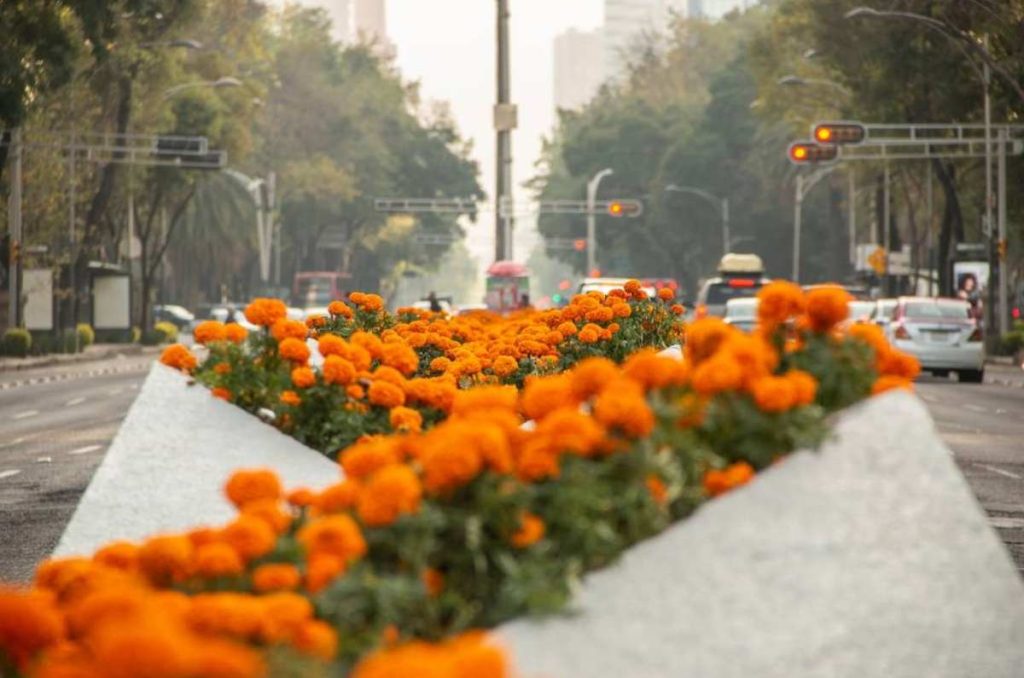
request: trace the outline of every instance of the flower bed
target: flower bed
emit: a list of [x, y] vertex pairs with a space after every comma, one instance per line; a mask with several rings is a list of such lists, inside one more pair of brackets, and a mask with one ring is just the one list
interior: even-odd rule
[[[418, 379], [444, 384], [448, 395], [429, 426], [397, 426], [403, 432], [360, 439], [339, 454], [345, 479], [319, 492], [297, 489], [285, 495], [275, 474], [260, 470], [238, 471], [225, 488], [240, 515], [226, 526], [108, 546], [89, 558], [55, 560], [39, 566], [35, 591], [0, 594], [0, 647], [21, 671], [31, 676], [122, 665], [127, 675], [239, 675], [291, 672], [322, 663], [344, 676], [416, 675], [430, 665], [441, 676], [502, 676], [508, 671], [500, 654], [472, 631], [527, 614], [559, 610], [580, 574], [609, 564], [631, 545], [656, 534], [712, 498], [743, 484], [793, 450], [814, 446], [827, 435], [826, 416], [876, 392], [909, 385], [917, 363], [890, 348], [873, 325], [837, 330], [848, 303], [841, 289], [819, 289], [806, 295], [789, 283], [774, 283], [761, 291], [760, 330], [748, 336], [710, 318], [687, 328], [683, 362], [642, 349], [621, 362], [567, 352], [519, 357], [519, 374], [495, 375], [499, 352], [475, 369], [472, 350], [453, 361], [463, 365], [436, 381], [414, 375], [438, 360], [418, 353], [414, 366], [398, 326], [377, 327], [379, 347], [358, 314], [387, 319], [370, 299], [349, 320], [341, 310], [323, 325], [349, 338], [319, 339], [327, 358], [319, 370], [287, 364], [310, 358], [300, 337], [282, 336], [272, 302], [256, 304], [250, 319], [279, 329], [277, 338], [255, 337], [256, 361], [215, 333], [228, 330], [209, 325], [211, 353], [200, 374], [226, 378], [213, 388], [235, 387], [230, 397], [257, 409], [289, 378], [301, 393], [275, 410], [281, 428], [310, 437], [302, 407], [319, 407], [309, 421], [320, 427], [335, 413], [386, 406], [388, 423], [401, 402], [373, 403], [375, 384], [420, 403]], [[332, 355], [348, 363], [370, 383], [359, 397], [329, 376]], [[175, 349], [166, 360], [191, 369], [189, 355]], [[506, 340], [514, 345], [527, 331], [519, 326]], [[583, 342], [572, 350], [594, 351], [593, 343]], [[564, 359], [566, 372], [546, 374]], [[124, 654], [137, 644], [152, 652]], [[406, 372], [383, 361], [407, 362]]]

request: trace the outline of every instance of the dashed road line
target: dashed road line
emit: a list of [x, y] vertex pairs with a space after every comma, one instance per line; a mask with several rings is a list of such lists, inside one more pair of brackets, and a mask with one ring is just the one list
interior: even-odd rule
[[18, 469], [7, 469], [9, 470], [0, 471], [0, 479], [9, 478], [22, 472]]
[[34, 416], [39, 414], [39, 410], [27, 410], [14, 414], [12, 418], [18, 420]]
[[148, 370], [154, 361], [145, 362], [131, 363], [103, 368], [84, 371], [77, 371], [53, 374], [4, 382], [0, 382], [0, 391], [26, 386], [36, 385], [64, 381], [131, 372], [143, 372]]
[[997, 467], [985, 464], [976, 464], [976, 465], [989, 471], [1007, 477], [1018, 480], [1023, 480], [1022, 476], [1012, 472], [1001, 469]]
[[122, 392], [122, 388], [116, 388], [108, 391], [108, 395], [113, 396], [120, 394]]
[[77, 397], [67, 401], [64, 405], [69, 407], [77, 405], [85, 402], [85, 397]]
[[102, 445], [89, 445], [68, 452], [69, 455], [78, 455], [85, 454], [96, 451], [102, 449]]
[[980, 413], [985, 413], [988, 411], [986, 408], [973, 404], [967, 403], [963, 406], [969, 410]]

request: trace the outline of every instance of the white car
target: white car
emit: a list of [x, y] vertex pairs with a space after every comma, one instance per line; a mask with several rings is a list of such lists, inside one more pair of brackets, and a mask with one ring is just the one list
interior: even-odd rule
[[892, 319], [892, 315], [898, 303], [898, 299], [888, 298], [884, 298], [875, 300], [875, 307], [871, 315], [871, 321], [883, 328], [887, 328]]
[[897, 301], [895, 310], [887, 332], [890, 340], [897, 348], [913, 355], [920, 361], [922, 368], [938, 376], [946, 376], [954, 370], [961, 382], [979, 383], [983, 381], [985, 356], [982, 330], [971, 314], [970, 306], [966, 301], [955, 299], [916, 297], [901, 297]]
[[[630, 279], [626, 278], [585, 278], [578, 288], [578, 294], [585, 294], [590, 291], [598, 291], [606, 295], [614, 289], [622, 289]], [[651, 298], [657, 297], [657, 290], [652, 286], [647, 285], [640, 288]]]
[[754, 329], [757, 323], [757, 312], [759, 301], [756, 297], [743, 297], [728, 300], [725, 305], [725, 313], [723, 318], [724, 322], [744, 331], [748, 332]]

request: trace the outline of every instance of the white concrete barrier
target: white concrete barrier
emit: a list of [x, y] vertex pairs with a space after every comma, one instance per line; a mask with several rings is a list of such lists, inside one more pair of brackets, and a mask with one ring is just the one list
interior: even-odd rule
[[806, 676], [837, 678], [1018, 678], [1024, 675], [1024, 583], [941, 441], [922, 403], [907, 393], [892, 393], [865, 403], [838, 417], [834, 438], [817, 453], [801, 452], [757, 477], [754, 482], [706, 505], [689, 519], [629, 551], [619, 563], [586, 577], [570, 611], [565, 616], [511, 622], [498, 631], [525, 676], [608, 678], [790, 678]]
[[157, 363], [151, 370], [137, 398], [81, 500], [56, 549], [55, 555], [87, 554], [113, 539], [139, 540], [163, 531], [183, 531], [197, 526], [222, 523], [234, 516], [234, 510], [223, 496], [222, 486], [236, 468], [269, 467], [277, 471], [288, 488], [303, 486], [319, 488], [338, 481], [341, 471], [336, 463], [282, 433], [235, 406], [216, 399], [202, 386], [187, 387], [185, 376]]

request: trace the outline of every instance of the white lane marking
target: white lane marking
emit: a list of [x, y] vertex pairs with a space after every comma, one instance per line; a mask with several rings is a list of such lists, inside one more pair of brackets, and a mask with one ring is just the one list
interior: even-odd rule
[[132, 383], [129, 388], [132, 390], [138, 390], [139, 386], [137, 383]]
[[73, 455], [79, 455], [89, 453], [100, 449], [103, 447], [100, 445], [89, 445], [69, 451], [68, 454]]
[[31, 417], [39, 414], [39, 410], [26, 410], [13, 415], [13, 419], [21, 419]]
[[982, 413], [987, 412], [986, 408], [972, 404], [968, 403], [963, 405], [965, 408], [975, 412]]
[[5, 443], [0, 444], [0, 449], [1, 449], [19, 444], [26, 440], [27, 436], [22, 436]]
[[0, 479], [7, 478], [21, 473], [21, 471], [17, 469], [10, 469], [8, 470], [0, 471]]
[[112, 396], [120, 394], [123, 390], [120, 388], [116, 388], [109, 391], [108, 390], [108, 394]]
[[52, 461], [52, 457], [48, 456], [43, 456], [36, 459], [37, 464], [38, 463], [51, 463]]
[[992, 466], [985, 464], [976, 464], [980, 467], [990, 471], [997, 474], [1014, 479], [1019, 480], [1023, 480], [1022, 476], [1012, 472]]
[[989, 520], [991, 526], [996, 528], [1009, 529], [1015, 529], [1024, 528], [1024, 519], [1013, 517], [998, 516], [996, 517], [990, 517]]
[[76, 397], [66, 402], [64, 406], [74, 406], [85, 402], [85, 397]]

